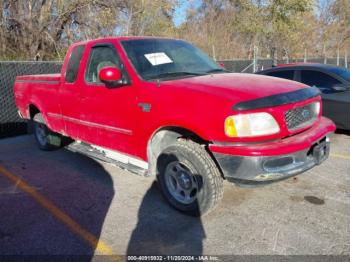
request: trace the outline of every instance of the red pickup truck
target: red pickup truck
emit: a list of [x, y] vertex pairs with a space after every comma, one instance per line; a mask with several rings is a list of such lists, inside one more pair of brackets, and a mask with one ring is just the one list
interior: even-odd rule
[[77, 141], [75, 149], [84, 153], [93, 152], [93, 156], [114, 161], [123, 167], [134, 172], [157, 176], [161, 191], [170, 204], [181, 211], [193, 215], [199, 215], [209, 211], [219, 202], [223, 195], [223, 180], [241, 184], [261, 184], [283, 179], [301, 173], [324, 161], [329, 155], [329, 134], [335, 131], [334, 123], [322, 116], [321, 98], [318, 90], [296, 82], [258, 75], [231, 73], [219, 66], [199, 49], [184, 41], [164, 38], [142, 37], [120, 37], [93, 40], [74, 44], [69, 48], [60, 74], [24, 76], [17, 76], [14, 89], [20, 117], [34, 121], [34, 134], [41, 149], [49, 150], [62, 146], [64, 136]]

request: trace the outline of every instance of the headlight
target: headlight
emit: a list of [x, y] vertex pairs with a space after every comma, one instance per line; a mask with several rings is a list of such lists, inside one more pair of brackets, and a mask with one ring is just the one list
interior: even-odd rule
[[246, 137], [259, 136], [270, 135], [278, 133], [280, 130], [279, 126], [273, 116], [268, 113], [262, 112], [261, 113], [243, 114], [230, 116], [226, 118], [225, 123], [225, 134], [230, 137]]
[[320, 113], [321, 107], [321, 103], [319, 102], [315, 102], [313, 105], [315, 112], [315, 113], [317, 117]]

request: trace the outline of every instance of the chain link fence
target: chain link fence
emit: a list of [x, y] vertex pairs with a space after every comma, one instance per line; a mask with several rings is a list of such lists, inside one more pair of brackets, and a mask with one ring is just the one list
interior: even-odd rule
[[[61, 62], [0, 62], [0, 138], [19, 135], [27, 133], [27, 125], [25, 121], [20, 118], [17, 113], [17, 109], [15, 104], [14, 97], [13, 87], [16, 76], [25, 75], [55, 73], [60, 73]], [[257, 71], [269, 68], [273, 65], [273, 61], [270, 59], [257, 59], [256, 61], [250, 60], [224, 60], [219, 62], [224, 64], [227, 69], [233, 72], [238, 72], [253, 73], [254, 69]], [[307, 62], [324, 63], [336, 65], [339, 63], [339, 65], [345, 67], [347, 63], [346, 59], [342, 58], [338, 60], [337, 58], [330, 58], [326, 59], [320, 58], [308, 59]], [[289, 59], [289, 63], [298, 62], [304, 62], [304, 59], [296, 60]], [[286, 63], [286, 60], [278, 60], [278, 63]]]
[[16, 76], [23, 75], [39, 74], [56, 73], [60, 73], [61, 63], [59, 62], [0, 62], [0, 138], [24, 134], [27, 132], [27, 126], [26, 122], [19, 117], [17, 113], [17, 109], [15, 104], [13, 88], [14, 83]]

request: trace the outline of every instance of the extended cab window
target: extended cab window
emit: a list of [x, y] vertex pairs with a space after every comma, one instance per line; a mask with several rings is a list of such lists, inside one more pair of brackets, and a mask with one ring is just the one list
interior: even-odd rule
[[333, 92], [333, 91], [332, 87], [338, 84], [342, 83], [333, 77], [322, 72], [310, 70], [304, 70], [302, 71], [301, 72], [301, 82], [307, 85], [311, 86], [315, 86], [319, 88], [323, 93], [328, 93]]
[[294, 71], [292, 70], [285, 70], [281, 71], [278, 71], [267, 73], [268, 76], [271, 76], [281, 78], [292, 80], [294, 79]]
[[111, 46], [97, 46], [92, 48], [87, 66], [86, 72], [85, 75], [85, 80], [90, 83], [101, 83], [100, 79], [99, 78], [99, 73], [102, 68], [107, 67], [114, 67], [121, 68], [120, 64], [121, 65], [119, 57], [116, 50]]
[[69, 83], [73, 83], [76, 81], [78, 73], [80, 61], [81, 61], [82, 56], [85, 46], [83, 45], [79, 45], [81, 46], [76, 46], [72, 51], [71, 56], [68, 63], [66, 71], [65, 81]]

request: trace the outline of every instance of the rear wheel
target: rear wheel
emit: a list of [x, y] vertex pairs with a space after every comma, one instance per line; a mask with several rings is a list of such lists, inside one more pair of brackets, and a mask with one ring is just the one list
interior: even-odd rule
[[164, 196], [171, 205], [177, 209], [189, 215], [198, 216], [202, 215], [212, 210], [220, 201], [223, 195], [223, 180], [220, 172], [210, 156], [202, 146], [192, 141], [180, 140], [175, 144], [170, 146], [163, 151], [159, 157], [157, 163], [158, 175], [157, 175], [161, 191]]
[[34, 135], [40, 149], [45, 150], [53, 150], [59, 148], [62, 144], [62, 139], [61, 135], [58, 134], [51, 131], [47, 126], [40, 112], [34, 116], [33, 120], [34, 124]]

